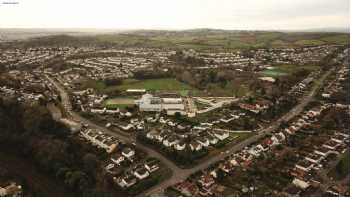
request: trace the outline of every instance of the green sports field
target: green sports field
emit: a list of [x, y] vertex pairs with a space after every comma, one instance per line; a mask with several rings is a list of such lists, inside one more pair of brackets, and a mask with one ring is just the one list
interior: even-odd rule
[[319, 67], [318, 66], [308, 65], [303, 66], [297, 65], [276, 65], [269, 69], [265, 69], [265, 70], [259, 73], [262, 75], [268, 77], [277, 77], [289, 75], [293, 74], [303, 69], [310, 71], [313, 71], [319, 69]]
[[184, 96], [186, 96], [187, 95], [189, 91], [193, 90], [195, 91], [196, 89], [192, 87], [173, 78], [164, 78], [160, 79], [151, 79], [141, 80], [131, 79], [127, 79], [123, 81], [122, 85], [106, 87], [105, 91], [110, 91], [117, 90], [124, 91], [128, 89], [146, 89], [147, 91], [164, 92], [176, 92]]

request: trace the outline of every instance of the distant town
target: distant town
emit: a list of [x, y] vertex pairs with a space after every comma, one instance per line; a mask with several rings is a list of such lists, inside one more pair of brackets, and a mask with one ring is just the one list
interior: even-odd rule
[[[0, 186], [0, 196], [76, 196], [89, 197], [126, 196], [166, 196], [171, 197], [190, 196], [267, 196], [271, 197], [322, 196], [350, 196], [350, 45], [338, 43], [315, 43], [311, 40], [297, 46], [225, 48], [173, 47], [149, 47], [136, 44], [129, 46], [99, 44], [77, 45], [68, 41], [74, 37], [47, 36], [42, 44], [39, 37], [31, 41], [7, 41], [0, 45], [0, 117], [1, 139]], [[196, 44], [201, 43], [202, 36], [198, 36], [198, 40], [192, 40]]]

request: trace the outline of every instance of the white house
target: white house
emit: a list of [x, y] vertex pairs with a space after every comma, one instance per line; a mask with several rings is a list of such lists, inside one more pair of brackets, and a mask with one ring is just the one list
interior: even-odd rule
[[331, 150], [335, 150], [339, 145], [340, 147], [340, 144], [332, 140], [327, 141], [325, 144], [322, 145], [322, 146]]
[[121, 165], [119, 164], [125, 160], [125, 157], [124, 156], [120, 156], [118, 157], [112, 157], [111, 160], [112, 162], [118, 165]]
[[164, 140], [163, 141], [164, 146], [169, 147], [171, 147], [177, 144], [178, 142], [177, 138], [175, 137], [177, 136], [170, 136]]
[[201, 148], [203, 148], [201, 144], [197, 142], [191, 142], [189, 145], [191, 150], [194, 151], [199, 151], [203, 149]]
[[151, 162], [146, 162], [144, 165], [145, 167], [150, 173], [155, 171], [159, 169], [158, 162], [156, 161], [149, 161]]
[[209, 140], [207, 138], [201, 137], [202, 138], [198, 138], [196, 141], [202, 145], [204, 147], [208, 147], [210, 144]]
[[222, 131], [216, 130], [218, 131], [214, 131], [214, 136], [218, 138], [218, 139], [222, 141], [223, 140], [227, 139], [229, 137], [229, 133], [224, 131]]
[[153, 140], [153, 139], [157, 139], [157, 136], [159, 136], [159, 132], [155, 130], [148, 132], [146, 135], [147, 138]]
[[316, 148], [318, 149], [314, 150], [315, 153], [320, 155], [326, 157], [330, 154], [332, 153], [336, 153], [335, 152], [329, 149], [324, 147], [319, 147], [321, 148]]
[[337, 134], [337, 133], [331, 137], [331, 140], [335, 141], [337, 143], [344, 143], [344, 141], [349, 137], [343, 136], [345, 135]]
[[140, 180], [142, 180], [146, 178], [150, 175], [148, 171], [147, 172], [146, 168], [142, 168], [144, 167], [140, 168], [139, 168], [134, 171], [134, 175]]
[[182, 142], [180, 142], [176, 144], [174, 148], [179, 151], [181, 151], [185, 149], [186, 147], [186, 143]]
[[218, 143], [218, 138], [212, 137], [213, 136], [208, 136], [208, 139], [211, 145], [214, 145]]
[[294, 178], [293, 182], [292, 183], [296, 186], [302, 189], [307, 189], [310, 185], [310, 184], [304, 181], [297, 178]]
[[306, 172], [310, 171], [313, 167], [314, 165], [313, 163], [307, 160], [302, 160], [298, 162], [295, 166], [297, 168]]
[[313, 163], [316, 163], [317, 164], [321, 162], [324, 158], [325, 157], [319, 154], [314, 154], [316, 153], [312, 154], [312, 153], [308, 155], [304, 158], [307, 160]]
[[113, 178], [115, 182], [116, 181], [118, 184], [118, 185], [124, 188], [128, 188], [136, 184], [136, 180], [137, 181], [135, 177], [133, 176], [126, 176], [120, 179], [121, 180], [116, 180], [116, 177]]
[[135, 151], [130, 148], [124, 148], [122, 152], [122, 155], [127, 158], [129, 159], [133, 157], [135, 155]]
[[160, 142], [161, 142], [169, 135], [167, 133], [163, 132], [164, 133], [160, 133], [160, 134], [155, 136], [156, 139]]
[[129, 124], [125, 126], [121, 125], [119, 125], [120, 128], [125, 131], [128, 131], [135, 128], [134, 127], [132, 124]]

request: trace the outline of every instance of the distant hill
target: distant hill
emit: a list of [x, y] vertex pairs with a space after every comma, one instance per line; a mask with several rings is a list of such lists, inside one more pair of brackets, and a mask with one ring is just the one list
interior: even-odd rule
[[206, 49], [226, 49], [249, 48], [289, 47], [308, 46], [313, 46], [327, 44], [350, 44], [350, 34], [346, 33], [318, 32], [289, 32], [267, 31], [254, 31], [232, 30], [202, 29], [195, 29], [191, 30], [175, 31], [154, 30], [141, 30], [131, 31], [115, 35], [98, 35], [96, 36], [99, 40], [112, 43], [123, 46], [135, 46], [158, 47], [181, 48]]
[[121, 32], [120, 30], [110, 29], [58, 29], [60, 28], [54, 29], [31, 29], [11, 28], [0, 28], [0, 40], [5, 41], [23, 40], [33, 38], [48, 36], [52, 36], [64, 34], [64, 35], [77, 36], [82, 36], [93, 35], [109, 33]]
[[306, 29], [302, 31], [304, 32], [328, 32], [343, 33], [350, 33], [350, 28], [319, 28], [315, 29]]
[[289, 32], [267, 31], [222, 30], [215, 29], [194, 29], [190, 30], [174, 30], [170, 31], [164, 30], [141, 30], [119, 31], [112, 30], [98, 33], [93, 31], [89, 32], [78, 31], [54, 32], [44, 32], [32, 34], [35, 38], [16, 43], [20, 46], [91, 46], [93, 45], [102, 46], [135, 47], [157, 47], [179, 49], [188, 49], [190, 48], [199, 50], [216, 49], [239, 49], [280, 47], [279, 48], [291, 47], [314, 46], [326, 44], [350, 44], [350, 33], [318, 32]]

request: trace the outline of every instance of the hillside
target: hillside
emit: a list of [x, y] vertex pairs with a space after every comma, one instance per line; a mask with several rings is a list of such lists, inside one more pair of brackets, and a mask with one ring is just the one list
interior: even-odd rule
[[322, 32], [318, 33], [312, 32], [278, 32], [256, 31], [236, 31], [207, 29], [196, 29], [192, 30], [176, 31], [154, 30], [144, 30], [132, 31], [124, 33], [118, 33], [102, 34], [90, 36], [79, 36], [59, 35], [36, 38], [21, 42], [17, 42], [18, 45], [27, 47], [28, 46], [89, 46], [93, 45], [104, 46], [111, 45], [121, 47], [158, 47], [180, 49], [192, 48], [200, 50], [203, 49], [236, 49], [259, 48], [281, 48], [290, 47], [313, 46], [327, 44], [350, 44], [350, 34], [344, 33], [332, 33]]

